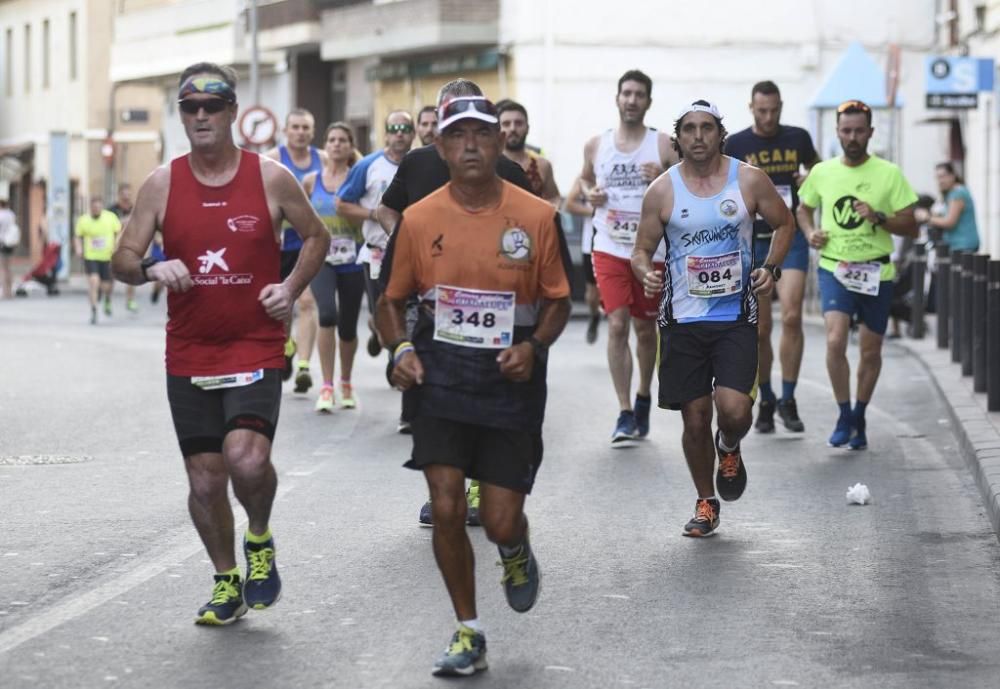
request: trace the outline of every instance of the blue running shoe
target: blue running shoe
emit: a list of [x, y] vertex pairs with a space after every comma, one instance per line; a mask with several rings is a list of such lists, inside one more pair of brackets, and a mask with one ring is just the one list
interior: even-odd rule
[[644, 438], [648, 436], [650, 428], [651, 397], [643, 398], [637, 395], [634, 404], [634, 414], [639, 438]]
[[504, 557], [501, 551], [501, 559], [499, 563], [504, 569], [504, 574], [501, 580], [507, 601], [510, 607], [517, 612], [523, 613], [528, 611], [534, 606], [541, 588], [541, 574], [526, 533], [524, 542], [519, 550], [512, 557]]
[[429, 527], [433, 526], [432, 511], [432, 505], [430, 499], [421, 507], [418, 519], [420, 526]]
[[630, 447], [634, 445], [634, 441], [639, 438], [639, 432], [634, 412], [626, 410], [620, 413], [611, 441], [611, 446], [617, 448], [626, 447]]
[[443, 655], [437, 660], [432, 671], [434, 676], [468, 676], [488, 668], [486, 656], [486, 642], [484, 634], [460, 624]]
[[241, 594], [241, 582], [238, 574], [215, 574], [214, 578], [215, 582], [211, 600], [199, 609], [194, 623], [201, 625], [222, 626], [231, 624], [247, 613], [248, 609]]
[[854, 423], [855, 433], [848, 444], [849, 450], [867, 450], [866, 423], [864, 419], [855, 418]]
[[848, 444], [851, 437], [852, 428], [853, 424], [851, 418], [839, 418], [834, 431], [827, 442], [830, 447], [842, 447]]
[[260, 610], [270, 607], [279, 600], [281, 591], [281, 582], [275, 561], [275, 552], [273, 538], [269, 538], [266, 542], [258, 544], [249, 542], [244, 538], [244, 549], [247, 562], [247, 577], [243, 587], [243, 596], [247, 605], [253, 609]]

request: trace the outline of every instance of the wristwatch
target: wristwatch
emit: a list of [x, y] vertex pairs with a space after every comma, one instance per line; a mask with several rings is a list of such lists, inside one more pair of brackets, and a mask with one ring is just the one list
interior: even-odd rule
[[160, 262], [160, 260], [151, 256], [143, 259], [140, 264], [141, 271], [144, 281], [149, 282], [150, 280], [147, 272], [149, 268], [156, 264]]
[[780, 266], [773, 264], [768, 263], [762, 265], [762, 268], [770, 272], [775, 282], [779, 281], [781, 277], [782, 273]]
[[880, 226], [884, 224], [887, 220], [887, 214], [880, 212], [875, 212], [876, 221], [872, 223], [875, 226]]
[[534, 351], [535, 358], [544, 361], [546, 360], [548, 351], [548, 346], [532, 335], [527, 341], [530, 344]]

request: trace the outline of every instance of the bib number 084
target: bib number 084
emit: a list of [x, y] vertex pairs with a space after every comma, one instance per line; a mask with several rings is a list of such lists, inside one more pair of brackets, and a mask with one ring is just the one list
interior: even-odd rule
[[701, 271], [698, 275], [698, 279], [702, 284], [717, 283], [723, 280], [730, 280], [732, 277], [732, 270], [727, 268], [726, 270], [721, 272], [717, 270], [710, 271]]

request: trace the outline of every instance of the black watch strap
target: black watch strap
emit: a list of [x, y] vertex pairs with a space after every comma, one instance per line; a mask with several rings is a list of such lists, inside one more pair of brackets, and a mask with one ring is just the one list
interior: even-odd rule
[[548, 346], [534, 336], [530, 336], [527, 340], [532, 347], [535, 351], [536, 355], [542, 355], [546, 354], [548, 350]]
[[147, 282], [151, 281], [150, 280], [147, 270], [154, 265], [160, 262], [160, 260], [153, 257], [147, 257], [142, 260], [140, 264], [141, 271], [143, 279]]
[[775, 264], [767, 263], [762, 265], [762, 267], [769, 272], [770, 272], [775, 282], [779, 281], [781, 276], [781, 271], [780, 267]]

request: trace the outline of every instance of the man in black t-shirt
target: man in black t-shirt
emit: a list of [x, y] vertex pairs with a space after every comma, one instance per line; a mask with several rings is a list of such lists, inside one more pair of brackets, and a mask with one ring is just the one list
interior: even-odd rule
[[[772, 328], [771, 297], [759, 296], [758, 344], [759, 352], [758, 372], [760, 399], [756, 428], [759, 433], [774, 432], [774, 414], [776, 409], [785, 427], [793, 432], [804, 432], [804, 425], [798, 414], [794, 394], [803, 355], [802, 307], [809, 262], [809, 244], [801, 229], [797, 228], [792, 245], [781, 268], [782, 279], [776, 284], [782, 319], [780, 354], [782, 373], [782, 396], [779, 401], [772, 389], [770, 380], [773, 356], [770, 337]], [[750, 107], [754, 120], [753, 126], [728, 137], [725, 146], [726, 154], [760, 168], [768, 175], [794, 215], [798, 204], [798, 189], [803, 177], [803, 167], [807, 171], [819, 160], [809, 133], [802, 128], [780, 124], [782, 104], [778, 87], [769, 80], [753, 85]], [[753, 267], [758, 269], [768, 253], [772, 228], [758, 217], [754, 225], [755, 234]]]

